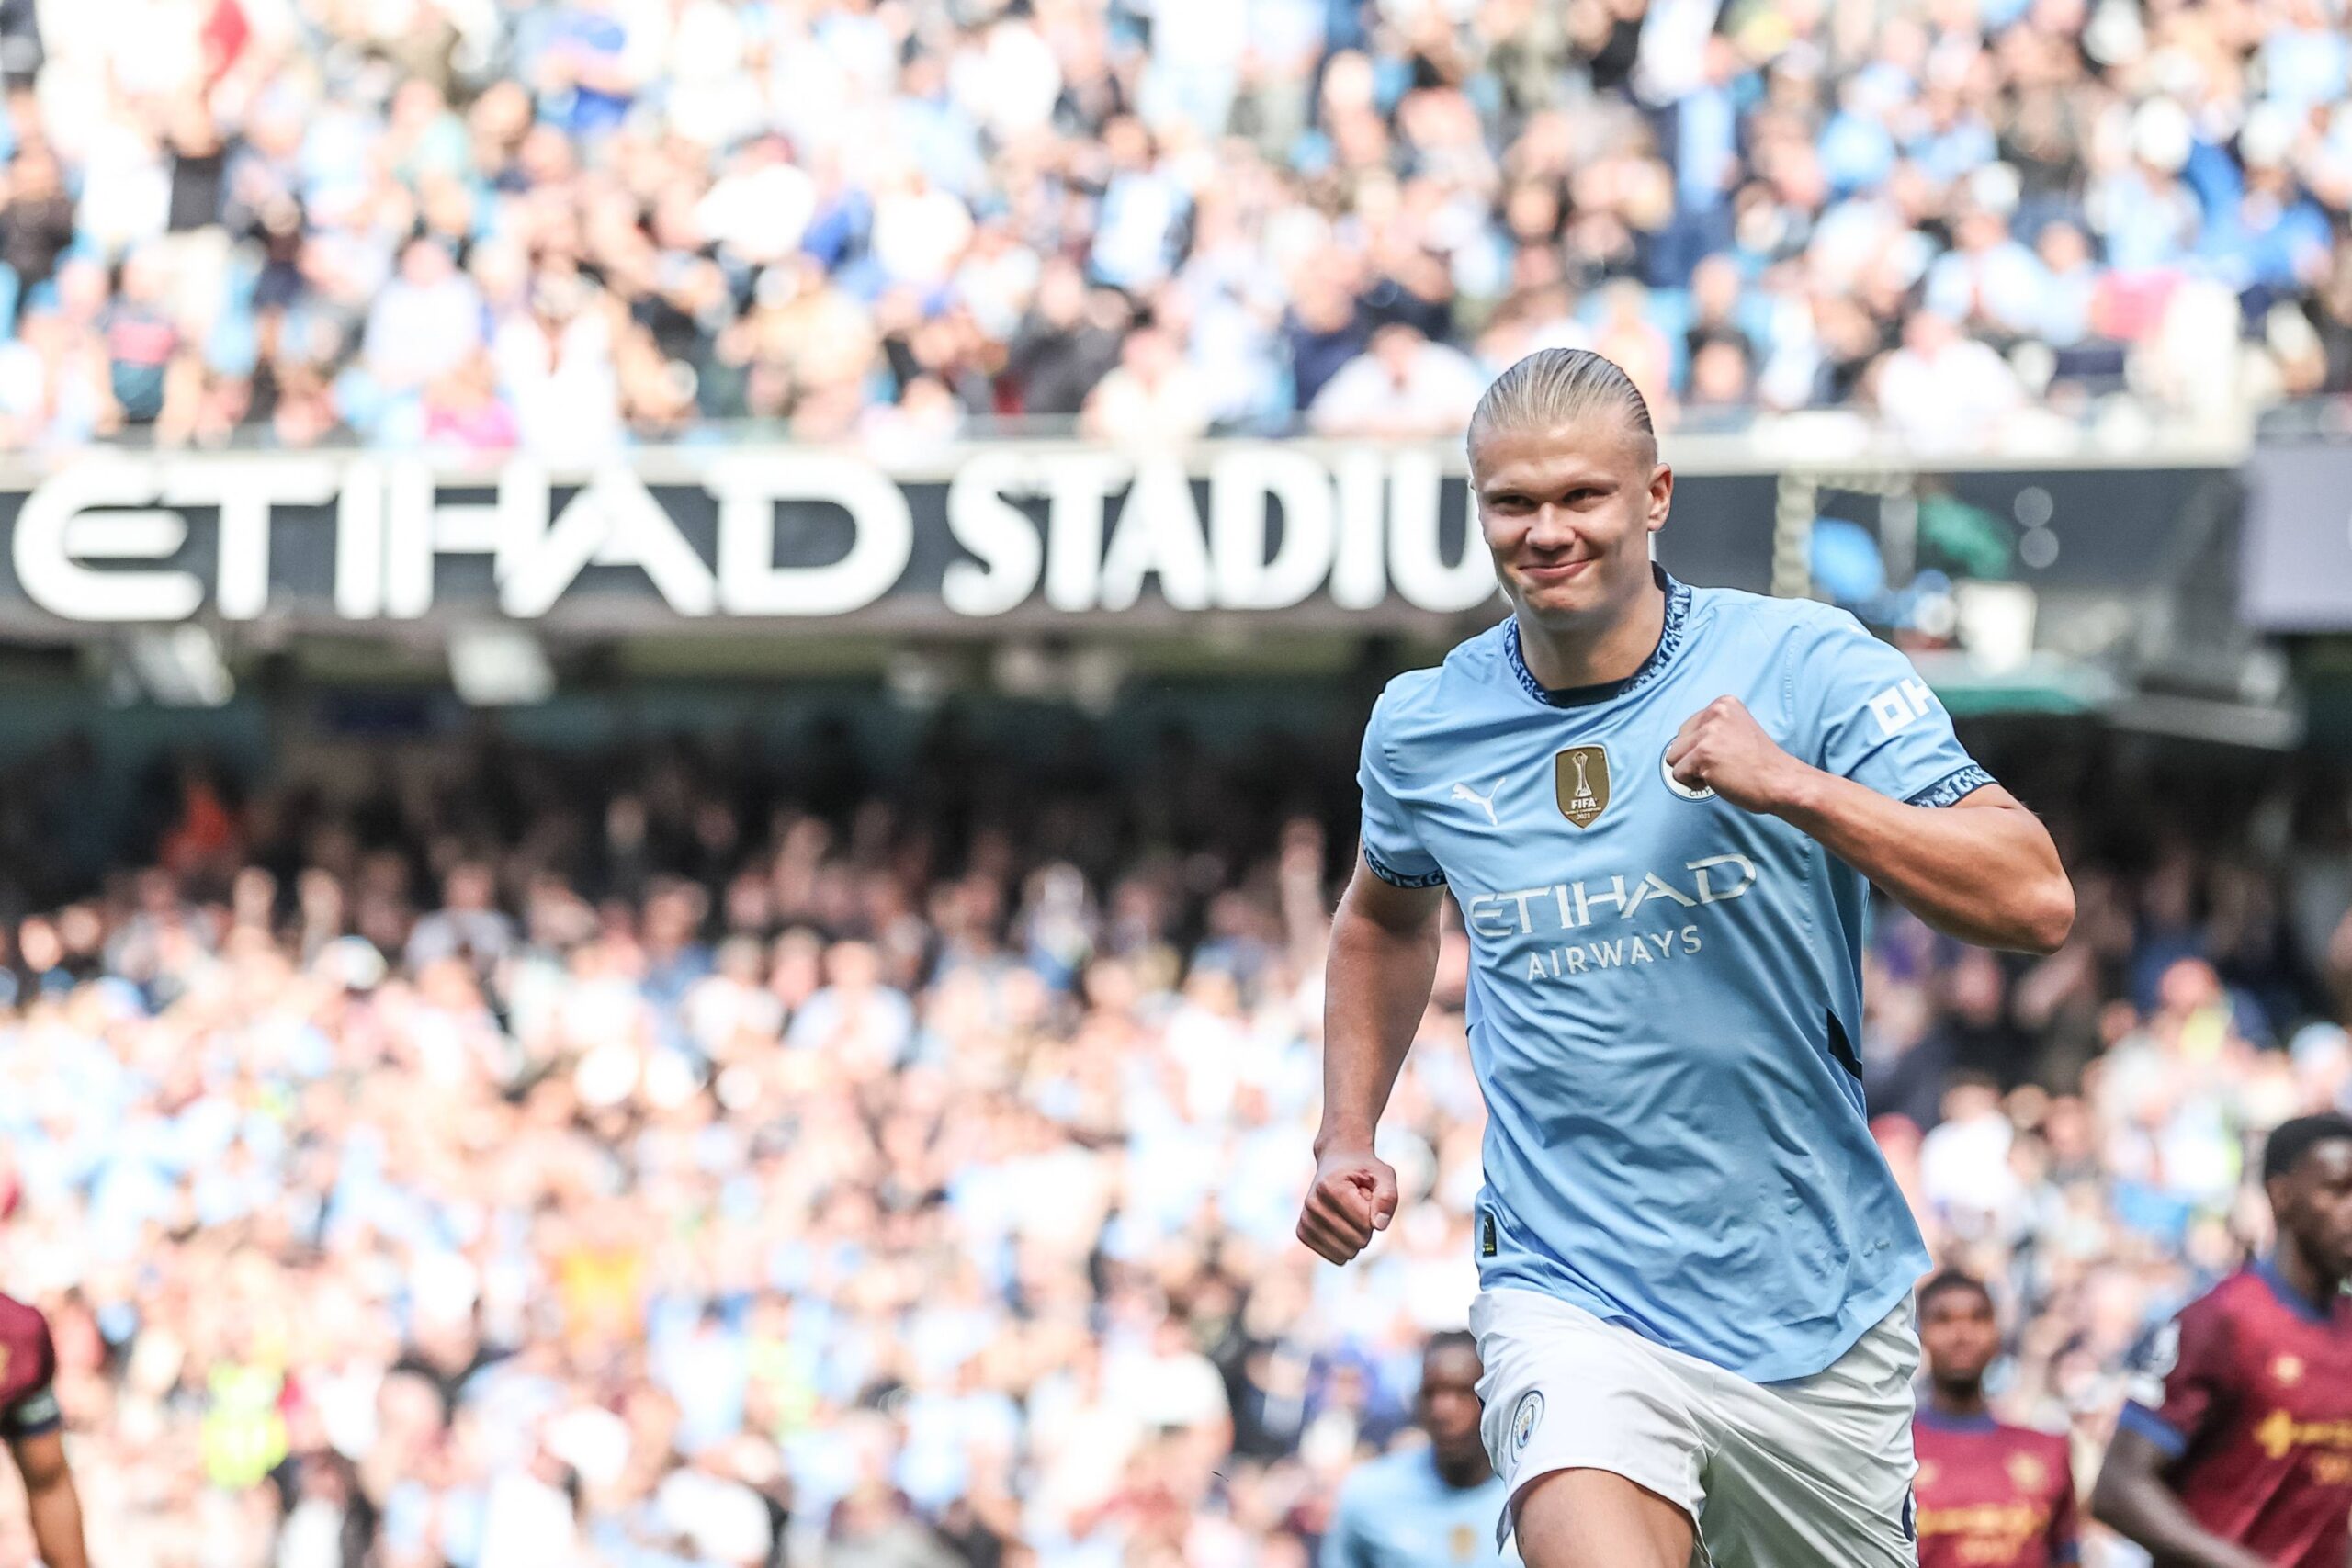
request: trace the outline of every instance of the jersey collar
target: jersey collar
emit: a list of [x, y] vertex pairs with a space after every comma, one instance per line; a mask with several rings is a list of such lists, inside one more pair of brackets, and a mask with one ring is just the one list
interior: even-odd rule
[[1991, 1433], [1998, 1430], [1998, 1424], [1995, 1416], [1988, 1412], [1967, 1416], [1951, 1415], [1927, 1404], [1922, 1404], [1916, 1415], [1917, 1423], [1933, 1429], [1951, 1433]]
[[1579, 707], [1610, 701], [1631, 694], [1655, 681], [1670, 662], [1684, 639], [1691, 596], [1691, 590], [1653, 562], [1653, 577], [1667, 596], [1664, 622], [1658, 643], [1643, 665], [1631, 674], [1617, 681], [1568, 688], [1546, 688], [1534, 677], [1524, 660], [1516, 614], [1506, 622], [1504, 643], [1509, 666], [1524, 691], [1537, 701], [1555, 707]]
[[2269, 1257], [2256, 1258], [2252, 1266], [2253, 1270], [2263, 1281], [2280, 1303], [2308, 1321], [2324, 1325], [2333, 1322], [2330, 1313], [2293, 1286], [2278, 1270]]

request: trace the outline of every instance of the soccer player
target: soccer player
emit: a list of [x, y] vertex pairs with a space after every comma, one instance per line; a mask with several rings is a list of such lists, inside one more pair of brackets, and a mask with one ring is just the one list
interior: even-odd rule
[[1363, 852], [1334, 919], [1328, 969], [1324, 1111], [1299, 1237], [1329, 1261], [1348, 1261], [1392, 1220], [1399, 1193], [1374, 1134], [1431, 990], [1444, 887], [1460, 905], [1470, 944], [1469, 1046], [1489, 1113], [1474, 1235], [1483, 1290], [1474, 1306], [1488, 1450], [1512, 1499], [1500, 1525], [1532, 1568], [1685, 1568], [1702, 1538], [1719, 1568], [1909, 1568], [1914, 1286], [1929, 1261], [1904, 1200], [1867, 1130], [1856, 1050], [1869, 883], [1959, 939], [2031, 951], [2054, 949], [2072, 925], [2073, 896], [2047, 832], [1960, 747], [1944, 710], [1902, 655], [1829, 606], [1683, 585], [1652, 565], [1649, 536], [1666, 524], [1674, 488], [1641, 396], [1615, 364], [1585, 351], [1544, 350], [1512, 366], [1486, 393], [1469, 426], [1469, 460], [1480, 527], [1515, 614], [1384, 691], [1363, 740]]
[[1917, 1292], [1918, 1330], [1928, 1370], [1928, 1399], [1914, 1422], [1918, 1568], [2056, 1568], [2080, 1561], [2077, 1513], [2067, 1438], [1996, 1421], [1987, 1408], [1982, 1381], [2000, 1345], [1994, 1303], [1984, 1284], [1967, 1274], [1949, 1269], [1931, 1278]]
[[63, 1451], [61, 1413], [52, 1387], [56, 1369], [53, 1344], [47, 1322], [36, 1308], [0, 1293], [0, 1440], [4, 1438], [23, 1479], [37, 1551], [45, 1568], [88, 1568], [79, 1499]]
[[1471, 1563], [1485, 1568], [1508, 1562], [1491, 1543], [1491, 1529], [1504, 1501], [1503, 1487], [1483, 1447], [1477, 1385], [1481, 1371], [1474, 1336], [1456, 1330], [1433, 1335], [1424, 1351], [1416, 1416], [1430, 1438], [1428, 1446], [1389, 1454], [1358, 1468], [1344, 1483], [1320, 1551], [1318, 1568], [1437, 1568]]
[[2123, 1412], [2093, 1495], [2094, 1516], [2145, 1548], [2165, 1568], [2346, 1568], [2352, 1495], [2352, 1303], [2343, 1293], [2352, 1269], [2352, 1118], [2324, 1113], [2287, 1122], [2267, 1141], [2261, 1173], [2278, 1234], [2275, 1249], [2187, 1307], [2150, 1342], [2142, 1377]]

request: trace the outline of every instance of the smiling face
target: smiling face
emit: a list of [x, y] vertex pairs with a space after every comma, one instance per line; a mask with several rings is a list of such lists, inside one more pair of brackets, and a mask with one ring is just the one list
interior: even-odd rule
[[1601, 406], [1566, 422], [1540, 428], [1504, 426], [1478, 433], [1470, 449], [1472, 478], [1482, 530], [1498, 578], [1520, 614], [1543, 626], [1562, 627], [1609, 617], [1635, 598], [1651, 581], [1647, 540], [1666, 522], [1672, 493], [1672, 470], [1656, 460], [1654, 440], [1616, 409]]

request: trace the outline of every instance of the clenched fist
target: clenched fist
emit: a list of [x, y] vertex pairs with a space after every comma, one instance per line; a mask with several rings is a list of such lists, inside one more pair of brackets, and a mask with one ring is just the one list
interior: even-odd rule
[[1335, 1149], [1319, 1156], [1314, 1183], [1306, 1198], [1297, 1230], [1298, 1238], [1317, 1254], [1338, 1265], [1350, 1261], [1367, 1246], [1374, 1233], [1386, 1228], [1398, 1204], [1398, 1186], [1394, 1168], [1366, 1148], [1358, 1150]]
[[1793, 788], [1809, 770], [1771, 739], [1740, 701], [1728, 695], [1717, 698], [1684, 722], [1666, 751], [1665, 761], [1675, 780], [1690, 787], [1711, 787], [1722, 798], [1752, 812], [1777, 812], [1791, 798]]

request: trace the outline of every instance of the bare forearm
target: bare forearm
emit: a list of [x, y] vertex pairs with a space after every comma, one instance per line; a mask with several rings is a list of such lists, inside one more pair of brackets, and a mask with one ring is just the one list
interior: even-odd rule
[[2093, 1494], [2093, 1516], [2150, 1552], [2159, 1568], [2266, 1568], [2262, 1559], [2246, 1549], [2210, 1534], [2193, 1517], [2157, 1472], [2159, 1457], [2144, 1438], [2130, 1431], [2118, 1432]]
[[1723, 695], [1685, 721], [1665, 755], [1671, 776], [1687, 786], [1704, 785], [1745, 810], [1779, 816], [1821, 843], [1931, 925], [1947, 933], [1981, 945], [2049, 953], [2063, 942], [2074, 919], [2074, 897], [2050, 836], [2036, 818], [1997, 784], [1987, 784], [1948, 808], [1917, 807], [1890, 799], [1863, 784], [1802, 761], [1772, 739], [1737, 699]]
[[75, 1487], [70, 1473], [37, 1490], [28, 1492], [28, 1513], [38, 1552], [46, 1568], [88, 1568], [82, 1512]]
[[1326, 980], [1323, 1116], [1316, 1145], [1318, 1153], [1341, 1145], [1368, 1148], [1428, 1002], [1438, 956], [1439, 934], [1434, 919], [1403, 931], [1381, 923], [1343, 903], [1332, 929]]
[[2063, 942], [2074, 919], [2073, 895], [2048, 833], [2031, 814], [2015, 804], [1940, 808], [1906, 806], [1850, 780], [1807, 767], [1795, 776], [1774, 812], [1820, 842], [1936, 929], [1975, 944], [2032, 952], [2051, 952]]

